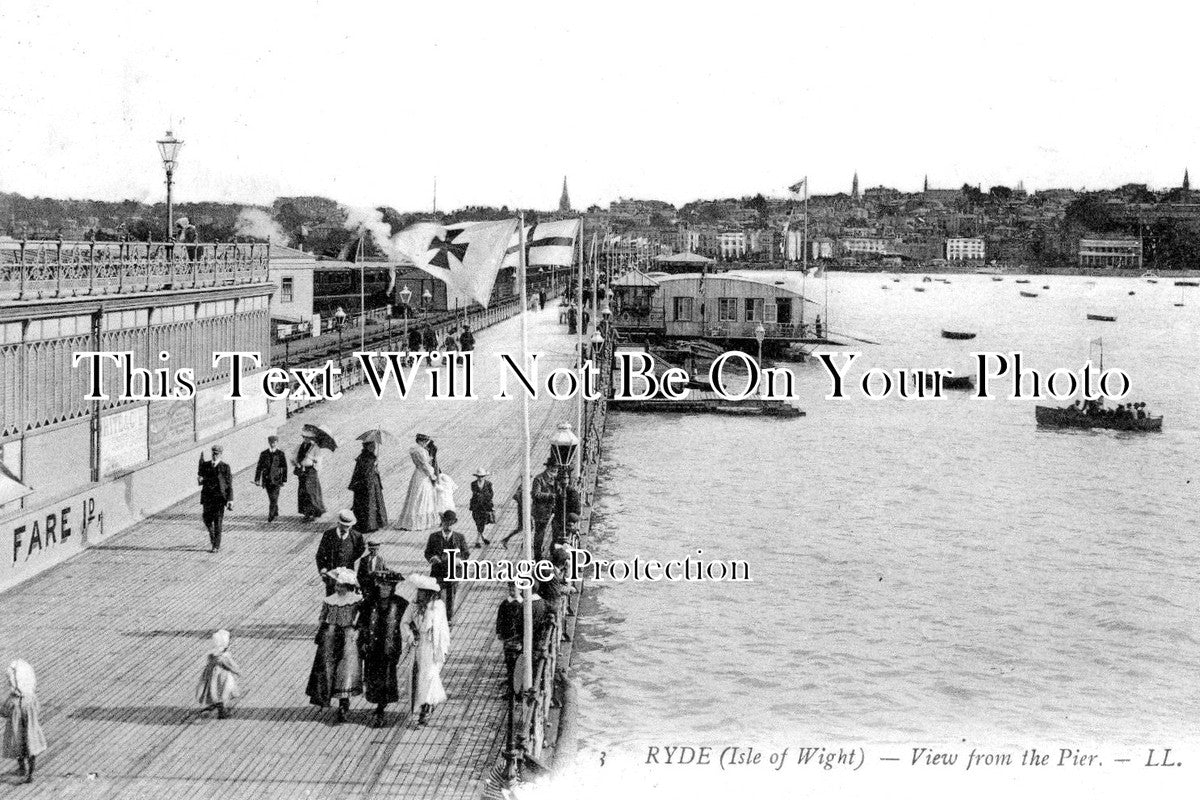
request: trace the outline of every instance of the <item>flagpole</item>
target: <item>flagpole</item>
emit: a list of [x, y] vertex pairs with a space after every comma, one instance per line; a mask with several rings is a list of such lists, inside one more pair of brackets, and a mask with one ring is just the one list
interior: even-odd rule
[[360, 228], [357, 259], [360, 272], [360, 351], [365, 351], [365, 269], [363, 265], [363, 255], [365, 231]]
[[804, 317], [805, 303], [807, 302], [806, 291], [807, 265], [808, 243], [808, 191], [807, 176], [805, 176], [804, 181], [805, 192], [803, 249], [802, 254], [802, 301], [800, 305], [800, 327], [802, 336], [804, 332]]
[[[583, 223], [580, 219], [578, 255], [579, 261], [576, 294], [577, 299], [576, 310], [578, 360], [581, 370], [585, 361], [585, 339], [582, 327], [583, 287], [584, 267], [585, 262], [583, 240]], [[576, 431], [581, 440], [584, 436], [584, 416], [585, 406], [584, 393], [581, 385], [578, 400]], [[582, 480], [582, 447], [576, 447], [575, 458], [576, 475]], [[595, 232], [593, 232], [592, 249], [595, 250]], [[580, 374], [581, 381], [587, 380], [585, 376]]]
[[[522, 483], [522, 523], [524, 543], [524, 557], [527, 563], [532, 563], [533, 553], [531, 522], [532, 513], [531, 496], [531, 441], [528, 392], [522, 391], [523, 466]], [[520, 323], [521, 345], [521, 361], [523, 369], [529, 368], [527, 332], [528, 300], [526, 283], [527, 261], [525, 247], [525, 221], [523, 211], [519, 217], [519, 287], [521, 307]], [[522, 645], [524, 654], [522, 676], [523, 697], [528, 698], [533, 685], [533, 634], [532, 585], [525, 588], [523, 607], [523, 632]], [[528, 721], [523, 713], [522, 742], [528, 733]]]

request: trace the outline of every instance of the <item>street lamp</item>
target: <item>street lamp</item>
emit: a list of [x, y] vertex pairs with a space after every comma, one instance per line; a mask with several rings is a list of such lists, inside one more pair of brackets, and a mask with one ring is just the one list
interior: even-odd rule
[[408, 347], [407, 343], [409, 330], [408, 325], [408, 321], [410, 310], [409, 304], [412, 297], [412, 291], [406, 283], [398, 294], [403, 306], [404, 312], [404, 327], [405, 347]]
[[184, 142], [176, 139], [169, 129], [163, 139], [158, 140], [157, 143], [162, 160], [166, 175], [168, 224], [167, 225], [167, 241], [171, 239], [173, 228], [173, 208], [172, 199], [173, 173], [177, 164], [178, 156]]
[[574, 462], [574, 454], [580, 440], [574, 433], [569, 422], [562, 422], [557, 427], [557, 431], [550, 439], [551, 454], [557, 466], [561, 469], [569, 468]]
[[754, 330], [754, 335], [758, 345], [758, 360], [761, 365], [762, 357], [762, 347], [766, 334], [766, 330], [760, 321]]
[[431, 309], [432, 305], [433, 296], [430, 290], [427, 287], [422, 294], [422, 311], [426, 313]]

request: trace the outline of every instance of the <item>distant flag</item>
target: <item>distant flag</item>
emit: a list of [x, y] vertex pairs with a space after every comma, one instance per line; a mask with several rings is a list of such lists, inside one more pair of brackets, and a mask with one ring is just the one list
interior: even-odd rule
[[528, 265], [533, 266], [551, 266], [570, 267], [574, 262], [576, 239], [580, 232], [581, 219], [568, 220], [538, 224], [533, 230], [529, 248]]
[[793, 196], [797, 197], [801, 197], [806, 188], [807, 178], [804, 178], [796, 183], [788, 187]]
[[1102, 338], [1098, 338], [1091, 340], [1090, 345], [1093, 345], [1102, 346], [1103, 342], [1102, 343]]
[[396, 251], [410, 259], [416, 267], [445, 282], [448, 292], [448, 300], [473, 300], [483, 306], [487, 307], [497, 274], [501, 268], [517, 223], [513, 220], [496, 222], [459, 223], [447, 226], [431, 223], [419, 223], [399, 232], [393, 240]]

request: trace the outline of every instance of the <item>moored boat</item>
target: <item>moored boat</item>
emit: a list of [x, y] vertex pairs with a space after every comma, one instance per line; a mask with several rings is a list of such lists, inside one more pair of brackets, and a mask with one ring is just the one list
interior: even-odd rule
[[1029, 279], [1017, 279], [1014, 283], [1021, 284], [1027, 284], [1031, 282]]
[[1174, 286], [1195, 287], [1200, 286], [1200, 282], [1195, 281], [1183, 280], [1179, 280], [1174, 282]]
[[1113, 315], [1093, 313], [1087, 313], [1087, 320], [1110, 322], [1115, 322], [1117, 318]]
[[926, 291], [924, 287], [916, 286], [917, 287], [913, 287], [915, 292], [924, 292]]
[[1038, 293], [1034, 292], [1026, 291], [1021, 291], [1020, 294], [1023, 297], [1035, 298], [1038, 297]]
[[943, 329], [941, 333], [943, 338], [958, 340], [967, 340], [974, 339], [978, 335], [974, 332], [962, 331], [958, 331]]
[[1082, 429], [1107, 429], [1138, 432], [1161, 432], [1163, 420], [1162, 416], [1139, 419], [1106, 414], [1085, 414], [1070, 407], [1064, 408], [1041, 406], [1035, 406], [1035, 416], [1038, 427]]
[[999, 276], [993, 276], [991, 281], [998, 282], [1003, 281], [1003, 277]]

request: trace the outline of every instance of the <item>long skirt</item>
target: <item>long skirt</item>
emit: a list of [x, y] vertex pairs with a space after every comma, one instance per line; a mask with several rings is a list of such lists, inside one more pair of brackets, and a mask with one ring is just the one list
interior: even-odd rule
[[370, 487], [353, 491], [353, 498], [352, 509], [357, 521], [354, 528], [363, 533], [373, 532], [387, 525], [388, 517], [383, 496], [383, 489], [380, 477], [376, 472], [372, 478]]
[[305, 516], [319, 517], [324, 514], [326, 510], [323, 502], [321, 486], [317, 470], [310, 467], [305, 469], [298, 479], [298, 499], [299, 513]]
[[218, 704], [232, 707], [241, 693], [235, 675], [221, 664], [217, 658], [209, 656], [207, 663], [201, 675], [197, 689], [197, 700], [200, 705], [206, 707]]
[[48, 748], [39, 720], [40, 708], [36, 696], [26, 696], [11, 695], [3, 707], [8, 718], [4, 727], [3, 744], [3, 755], [7, 758], [24, 758], [38, 755]]
[[361, 664], [357, 644], [357, 629], [326, 624], [322, 627], [315, 657], [308, 683], [307, 692], [312, 704], [323, 707], [329, 706], [332, 698], [347, 698], [363, 693]]
[[433, 661], [431, 655], [432, 647], [422, 642], [417, 645], [413, 661], [412, 686], [412, 695], [413, 711], [418, 712], [423, 704], [435, 706], [445, 701], [447, 696], [440, 677], [441, 664]]
[[414, 470], [408, 489], [404, 506], [396, 525], [399, 529], [420, 531], [427, 530], [440, 525], [440, 513], [436, 504], [435, 487], [426, 474], [420, 470]]
[[452, 511], [457, 511], [453, 495], [457, 487], [455, 482], [445, 473], [441, 473], [435, 486], [435, 507], [439, 515], [447, 510]]

